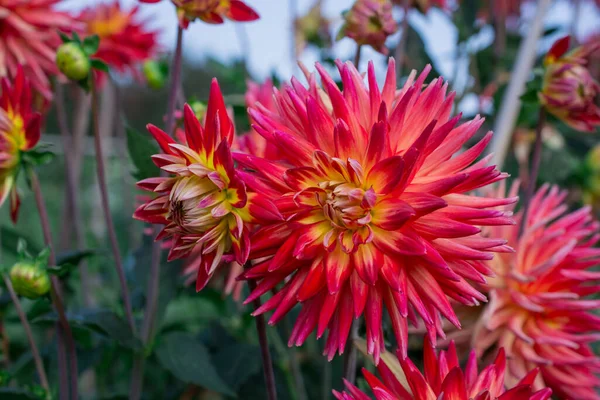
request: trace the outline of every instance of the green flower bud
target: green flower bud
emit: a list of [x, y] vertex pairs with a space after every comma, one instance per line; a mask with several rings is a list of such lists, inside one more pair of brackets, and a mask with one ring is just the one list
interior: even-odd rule
[[10, 272], [10, 276], [11, 282], [16, 293], [20, 295], [31, 299], [35, 299], [45, 295], [49, 292], [51, 284], [48, 272], [41, 266], [35, 263], [29, 262], [19, 262], [13, 266]]
[[202, 121], [206, 113], [207, 109], [207, 107], [205, 103], [200, 101], [195, 100], [197, 101], [191, 101], [190, 106], [194, 112], [198, 120]]
[[159, 90], [164, 86], [167, 80], [167, 75], [165, 69], [161, 63], [157, 61], [153, 60], [149, 60], [144, 63], [142, 67], [142, 71], [146, 79], [149, 86], [153, 89]]
[[86, 78], [90, 72], [91, 65], [88, 57], [81, 46], [77, 43], [73, 42], [63, 43], [58, 49], [56, 56], [56, 63], [60, 71], [71, 80], [76, 81], [80, 81]]

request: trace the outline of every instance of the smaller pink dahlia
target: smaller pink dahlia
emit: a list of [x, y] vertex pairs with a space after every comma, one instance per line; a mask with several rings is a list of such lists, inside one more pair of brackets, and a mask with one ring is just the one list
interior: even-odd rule
[[[552, 391], [547, 388], [537, 390], [533, 388], [533, 383], [538, 373], [536, 369], [529, 372], [520, 382], [508, 389], [504, 386], [504, 376], [506, 364], [506, 357], [503, 349], [500, 349], [494, 363], [478, 372], [476, 354], [472, 350], [464, 372], [460, 366], [455, 346], [453, 341], [447, 351], [441, 351], [437, 356], [427, 339], [424, 348], [424, 373], [420, 372], [413, 362], [407, 358], [403, 360], [400, 355], [397, 360], [387, 360], [391, 365], [386, 365], [386, 362], [379, 363], [377, 367], [382, 379], [381, 381], [367, 370], [363, 369], [364, 376], [374, 395], [377, 400], [515, 400], [543, 400], [550, 399]], [[350, 383], [345, 381], [348, 392], [340, 393], [334, 390], [334, 396], [339, 400], [371, 400], [369, 396]]]

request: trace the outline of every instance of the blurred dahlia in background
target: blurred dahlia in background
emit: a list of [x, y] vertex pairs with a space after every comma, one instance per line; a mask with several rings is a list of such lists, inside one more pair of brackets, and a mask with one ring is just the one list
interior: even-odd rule
[[140, 75], [138, 68], [143, 62], [156, 56], [159, 50], [157, 39], [158, 33], [145, 27], [146, 21], [141, 20], [137, 6], [127, 11], [123, 9], [118, 0], [111, 3], [101, 3], [95, 6], [84, 9], [77, 18], [85, 23], [84, 33], [88, 35], [97, 35], [100, 39], [100, 45], [98, 51], [94, 56], [108, 64], [112, 68], [121, 73], [126, 72], [135, 74], [139, 79]]
[[[528, 217], [521, 235], [518, 225], [489, 227], [485, 230], [491, 237], [505, 237], [516, 252], [499, 254], [489, 263], [497, 276], [488, 279], [490, 300], [475, 331], [472, 343], [480, 355], [490, 348], [504, 347], [509, 359], [506, 380], [509, 386], [521, 379], [533, 368], [539, 367], [541, 373], [534, 383], [535, 388], [550, 387], [556, 395], [566, 398], [582, 400], [599, 398], [597, 390], [600, 385], [597, 374], [600, 370], [600, 360], [592, 351], [591, 343], [600, 339], [600, 317], [592, 311], [600, 308], [600, 300], [589, 298], [600, 290], [600, 272], [590, 270], [600, 262], [600, 249], [594, 247], [600, 237], [600, 224], [595, 220], [588, 206], [568, 214], [565, 200], [567, 192], [546, 184], [540, 188], [532, 200]], [[501, 184], [496, 195], [504, 196], [504, 189]], [[517, 192], [516, 183], [511, 189], [511, 195]], [[515, 216], [519, 223], [522, 217], [521, 212]], [[514, 207], [508, 206], [502, 209], [509, 212]]]
[[31, 82], [33, 89], [49, 100], [52, 96], [52, 92], [50, 80], [51, 76], [60, 75], [55, 63], [56, 48], [62, 43], [57, 31], [70, 32], [80, 30], [83, 26], [67, 13], [53, 9], [61, 1], [57, 0], [3, 0], [0, 4], [0, 17], [2, 26], [0, 30], [0, 77], [8, 77], [12, 79], [16, 77], [18, 67], [21, 65], [26, 76]]

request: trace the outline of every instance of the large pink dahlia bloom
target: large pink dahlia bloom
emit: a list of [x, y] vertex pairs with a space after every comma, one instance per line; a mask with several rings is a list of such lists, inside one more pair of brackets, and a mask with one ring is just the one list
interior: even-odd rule
[[60, 0], [2, 0], [0, 4], [0, 16], [2, 27], [0, 31], [0, 77], [15, 78], [19, 65], [21, 65], [26, 76], [31, 82], [33, 88], [47, 98], [52, 97], [49, 76], [59, 74], [55, 62], [55, 55], [56, 49], [61, 42], [57, 32], [59, 30], [69, 31], [82, 28], [73, 18], [66, 13], [54, 10], [54, 6], [58, 4]]
[[[381, 376], [380, 380], [364, 368], [363, 374], [374, 395], [377, 400], [543, 400], [550, 399], [552, 392], [548, 387], [539, 390], [533, 389], [533, 383], [539, 371], [535, 369], [528, 373], [524, 378], [509, 389], [505, 389], [504, 380], [506, 364], [506, 358], [504, 350], [500, 349], [494, 363], [488, 366], [479, 372], [475, 352], [471, 352], [464, 373], [460, 366], [454, 342], [447, 351], [441, 351], [438, 356], [427, 342], [424, 348], [424, 373], [421, 373], [410, 359], [399, 357], [399, 367], [395, 359], [389, 359], [382, 363], [378, 364], [378, 370]], [[333, 392], [337, 400], [367, 400], [371, 398], [354, 386], [345, 380], [348, 393]]]
[[600, 308], [600, 300], [589, 299], [590, 295], [597, 293], [600, 288], [600, 273], [590, 269], [600, 264], [600, 249], [593, 247], [600, 237], [600, 225], [593, 217], [588, 206], [568, 214], [564, 200], [568, 192], [546, 185], [540, 189], [532, 200], [524, 232], [520, 237], [517, 226], [491, 228], [490, 235], [506, 237], [517, 252], [496, 257], [490, 265], [498, 276], [490, 280], [490, 300], [473, 340], [474, 346], [481, 352], [491, 347], [504, 347], [509, 358], [507, 380], [509, 385], [520, 379], [532, 368], [539, 367], [542, 375], [536, 381], [536, 387], [549, 386], [560, 398], [579, 399], [598, 399], [600, 360], [593, 353], [590, 343], [600, 338], [600, 317], [591, 311]]
[[288, 344], [301, 345], [314, 329], [319, 337], [329, 330], [325, 353], [332, 359], [336, 351], [343, 351], [353, 319], [365, 315], [368, 350], [377, 359], [384, 342], [381, 322], [384, 306], [389, 314], [402, 356], [406, 355], [408, 321], [423, 319], [432, 342], [441, 334], [441, 316], [460, 326], [449, 299], [472, 306], [487, 299], [468, 282], [483, 282], [490, 271], [485, 263], [497, 251], [506, 251], [505, 240], [480, 236], [480, 226], [513, 223], [505, 213], [490, 207], [511, 203], [516, 199], [488, 199], [475, 196], [470, 191], [506, 178], [486, 158], [476, 161], [491, 138], [491, 133], [461, 154], [461, 149], [477, 132], [483, 121], [481, 117], [457, 126], [460, 116], [450, 118], [454, 95], [446, 95], [447, 86], [441, 78], [422, 88], [430, 67], [415, 80], [414, 72], [402, 90], [397, 91], [394, 61], [390, 60], [385, 83], [381, 89], [377, 85], [373, 64], [369, 65], [367, 86], [352, 63], [338, 63], [343, 85], [342, 91], [321, 66], [317, 65], [324, 89], [318, 88], [315, 75], [310, 76], [308, 89], [296, 81], [274, 92], [277, 109], [271, 112], [258, 104], [249, 111], [257, 132], [285, 154], [285, 160], [275, 161], [247, 154], [234, 154], [237, 161], [248, 170], [240, 173], [248, 186], [275, 202], [285, 221], [264, 225], [253, 235], [250, 258], [256, 263], [244, 276], [260, 280], [247, 301], [251, 301], [283, 282], [283, 288], [256, 312], [275, 311], [269, 323], [277, 323], [297, 302], [303, 304]]

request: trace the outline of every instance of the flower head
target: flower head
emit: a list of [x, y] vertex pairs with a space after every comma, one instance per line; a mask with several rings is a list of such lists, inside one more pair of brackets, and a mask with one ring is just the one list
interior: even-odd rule
[[[600, 307], [600, 301], [587, 298], [599, 291], [600, 274], [590, 269], [600, 263], [600, 250], [593, 247], [600, 236], [600, 224], [594, 220], [588, 207], [569, 213], [564, 202], [567, 192], [545, 184], [531, 200], [530, 209], [523, 233], [520, 237], [516, 226], [490, 228], [489, 233], [507, 238], [517, 252], [503, 254], [490, 263], [496, 275], [489, 283], [491, 300], [486, 309], [472, 343], [481, 353], [491, 346], [504, 347], [509, 358], [507, 380], [509, 385], [520, 379], [532, 368], [539, 367], [542, 375], [535, 381], [535, 387], [549, 386], [560, 398], [581, 399], [597, 399], [598, 377], [594, 374], [600, 372], [600, 360], [593, 354], [590, 343], [599, 339], [600, 317], [591, 311]], [[516, 185], [512, 189], [513, 194], [517, 192]], [[516, 219], [520, 219], [523, 215], [517, 214]]]
[[[424, 400], [449, 399], [456, 400], [545, 400], [550, 399], [552, 391], [547, 388], [536, 391], [531, 387], [538, 373], [536, 369], [532, 370], [519, 382], [509, 389], [505, 389], [504, 378], [506, 363], [506, 357], [504, 351], [500, 349], [494, 363], [478, 372], [476, 356], [474, 350], [470, 355], [465, 370], [461, 369], [454, 344], [452, 343], [447, 351], [441, 351], [438, 356], [427, 342], [424, 348], [424, 373], [420, 372], [410, 359], [397, 359], [389, 358], [377, 366], [382, 379], [381, 381], [367, 370], [363, 369], [364, 376], [373, 393], [377, 399], [402, 400], [409, 400], [413, 399]], [[341, 393], [334, 391], [335, 397], [339, 400], [367, 400], [371, 398], [354, 386], [345, 380], [346, 387], [349, 393]]]
[[97, 52], [94, 56], [120, 72], [135, 71], [137, 66], [145, 61], [150, 59], [156, 55], [158, 49], [157, 32], [147, 29], [142, 22], [138, 22], [139, 17], [137, 6], [127, 11], [123, 10], [117, 0], [110, 4], [104, 3], [83, 10], [78, 18], [85, 22], [85, 34], [90, 35], [97, 35], [100, 39], [100, 45]]
[[600, 47], [596, 46], [581, 46], [567, 53], [569, 42], [569, 37], [565, 37], [554, 44], [544, 59], [545, 71], [542, 90], [539, 94], [540, 100], [548, 111], [575, 129], [583, 131], [592, 132], [600, 125], [600, 109], [595, 102], [596, 97], [600, 91], [600, 85], [592, 77], [587, 67], [586, 57], [593, 51], [597, 51]]
[[20, 262], [13, 265], [10, 271], [10, 279], [15, 292], [22, 296], [32, 299], [35, 299], [45, 295], [50, 291], [50, 286], [51, 286], [49, 274], [44, 266], [34, 262]]
[[259, 197], [246, 191], [245, 185], [236, 173], [230, 151], [233, 135], [233, 124], [227, 112], [217, 81], [213, 80], [203, 128], [189, 104], [184, 107], [185, 143], [178, 143], [163, 131], [152, 125], [147, 128], [157, 141], [163, 153], [153, 156], [154, 163], [172, 176], [150, 178], [138, 182], [138, 187], [154, 192], [156, 197], [138, 208], [133, 217], [146, 222], [165, 225], [158, 238], [173, 238], [169, 259], [185, 257], [195, 250], [202, 254], [197, 259], [198, 265], [197, 290], [202, 289], [222, 262], [234, 260], [242, 265], [246, 262], [249, 250], [248, 224], [254, 221], [253, 215], [279, 218], [277, 210]]
[[[189, 23], [199, 19], [207, 23], [216, 24], [220, 24], [224, 22], [224, 17], [237, 22], [247, 22], [259, 19], [259, 15], [243, 1], [239, 0], [171, 0], [176, 7], [180, 26], [184, 29], [188, 27]], [[150, 3], [156, 3], [161, 0], [140, 0], [141, 2]]]
[[23, 153], [35, 147], [40, 137], [40, 114], [34, 111], [31, 104], [32, 100], [30, 85], [22, 68], [18, 68], [13, 83], [7, 78], [2, 78], [2, 93], [0, 99], [0, 207], [10, 196], [11, 219], [16, 222], [20, 203], [16, 186], [17, 177], [20, 170], [21, 157]]
[[351, 63], [338, 63], [343, 85], [342, 91], [321, 66], [317, 66], [325, 90], [318, 88], [314, 74], [308, 77], [309, 87], [305, 88], [296, 79], [273, 94], [278, 111], [270, 112], [257, 105], [249, 110], [256, 131], [285, 154], [284, 162], [243, 154], [233, 155], [248, 171], [240, 172], [249, 187], [274, 201], [285, 218], [282, 222], [265, 225], [253, 235], [251, 257], [257, 264], [244, 275], [261, 281], [246, 301], [251, 301], [282, 282], [286, 285], [256, 312], [275, 311], [269, 323], [277, 323], [298, 301], [303, 305], [289, 342], [300, 346], [314, 329], [318, 337], [330, 330], [325, 352], [331, 358], [344, 348], [352, 320], [364, 315], [366, 319], [368, 349], [377, 358], [383, 346], [382, 315], [385, 306], [390, 317], [402, 355], [406, 355], [408, 320], [423, 319], [432, 342], [441, 331], [441, 316], [460, 326], [448, 298], [471, 306], [487, 299], [467, 281], [483, 282], [489, 270], [485, 263], [497, 251], [506, 251], [503, 240], [480, 237], [480, 226], [513, 223], [506, 213], [489, 208], [517, 200], [480, 198], [468, 193], [506, 177], [494, 167], [487, 165], [489, 157], [476, 161], [491, 138], [491, 133], [459, 155], [462, 146], [475, 135], [484, 121], [479, 117], [458, 127], [459, 116], [450, 118], [454, 93], [446, 97], [447, 85], [438, 78], [422, 89], [430, 66], [416, 80], [414, 71], [401, 91], [397, 91], [394, 61], [390, 60], [385, 83], [381, 90], [377, 85], [373, 63], [369, 65], [367, 87], [362, 76]]
[[397, 31], [397, 25], [392, 14], [392, 4], [390, 0], [356, 0], [351, 9], [345, 13], [344, 20], [344, 24], [338, 35], [338, 39], [344, 37], [348, 37], [352, 39], [359, 45], [369, 45], [383, 54], [387, 54], [388, 50], [385, 46], [386, 39]]
[[0, 59], [0, 77], [15, 78], [20, 64], [24, 72], [34, 89], [48, 99], [52, 97], [49, 77], [59, 73], [55, 63], [55, 50], [61, 42], [57, 32], [59, 30], [69, 31], [81, 29], [79, 23], [66, 13], [52, 9], [60, 0], [4, 0], [1, 5], [2, 15], [2, 28], [0, 32], [0, 45], [2, 57]]

